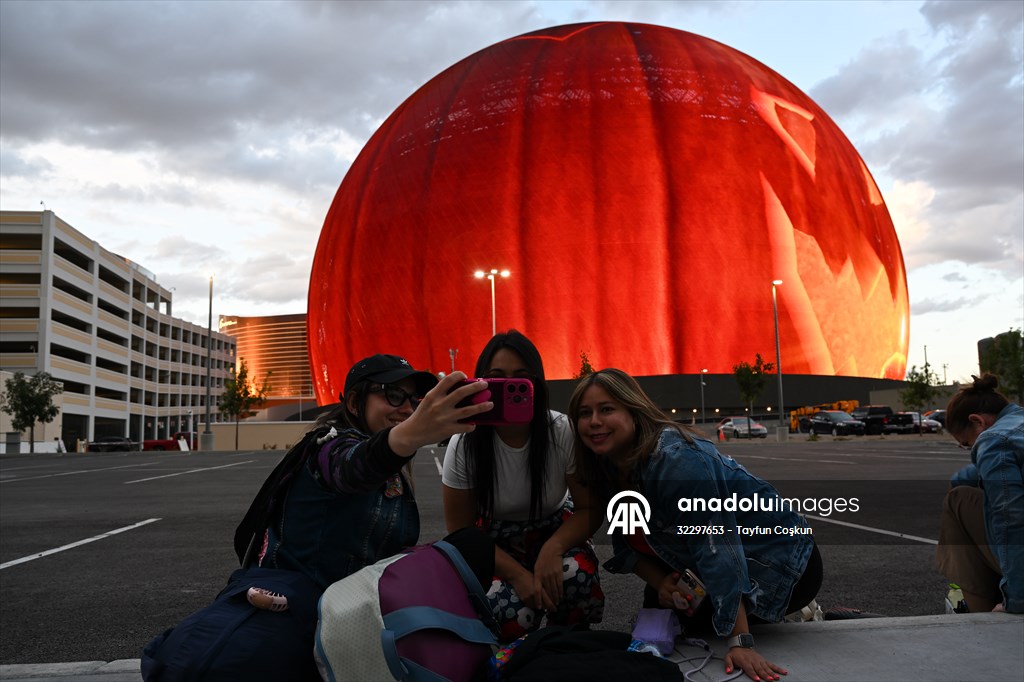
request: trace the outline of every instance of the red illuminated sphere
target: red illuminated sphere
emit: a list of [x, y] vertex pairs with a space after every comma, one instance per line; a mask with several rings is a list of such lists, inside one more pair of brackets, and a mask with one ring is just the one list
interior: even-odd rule
[[403, 354], [418, 368], [450, 370], [449, 349], [459, 349], [456, 366], [470, 370], [492, 331], [490, 283], [472, 276], [477, 269], [509, 269], [512, 275], [495, 283], [497, 329], [518, 328], [538, 343], [550, 378], [566, 378], [579, 370], [582, 350], [595, 367], [616, 366], [636, 375], [729, 372], [738, 361], [775, 360], [772, 280], [784, 281], [777, 289], [782, 368], [785, 373], [903, 378], [906, 360], [909, 309], [902, 253], [889, 215], [875, 182], [852, 145], [821, 108], [784, 78], [745, 54], [696, 34], [650, 25], [610, 22], [555, 27], [509, 39], [473, 54], [433, 78], [399, 106], [368, 142], [345, 176], [326, 218], [311, 273], [308, 318], [311, 361], [320, 403], [336, 401], [351, 362], [378, 351]]

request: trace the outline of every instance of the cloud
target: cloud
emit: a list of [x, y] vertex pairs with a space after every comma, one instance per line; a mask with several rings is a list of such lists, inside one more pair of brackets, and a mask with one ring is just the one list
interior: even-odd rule
[[28, 156], [4, 148], [0, 150], [0, 174], [7, 178], [25, 178], [42, 177], [54, 170], [54, 165], [45, 159], [33, 156]]
[[926, 2], [920, 9], [934, 40], [931, 47], [920, 47], [904, 32], [869, 45], [831, 77], [821, 81], [811, 93], [858, 143], [858, 149], [886, 187], [884, 191], [910, 269], [947, 260], [995, 266], [1009, 282], [1019, 276], [1024, 266], [1024, 131], [1019, 114], [1024, 110], [1024, 4], [1017, 2]]
[[982, 297], [976, 297], [966, 298], [963, 297], [955, 299], [925, 299], [917, 302], [913, 302], [911, 306], [915, 316], [938, 312], [943, 313], [954, 312], [972, 308], [977, 304]]

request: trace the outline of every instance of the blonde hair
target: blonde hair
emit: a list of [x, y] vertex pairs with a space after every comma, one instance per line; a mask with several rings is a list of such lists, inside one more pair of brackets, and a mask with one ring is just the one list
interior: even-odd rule
[[625, 458], [614, 463], [617, 467], [632, 470], [646, 462], [657, 446], [663, 429], [670, 428], [676, 429], [687, 442], [693, 442], [689, 429], [669, 418], [648, 396], [633, 377], [620, 369], [606, 368], [592, 373], [582, 378], [571, 396], [568, 409], [574, 440], [574, 449], [579, 477], [585, 483], [605, 481], [609, 475], [607, 467], [597, 460], [596, 454], [584, 445], [579, 434], [578, 423], [580, 415], [580, 404], [586, 390], [595, 385], [604, 389], [610, 397], [624, 406], [634, 420], [635, 436], [633, 447]]

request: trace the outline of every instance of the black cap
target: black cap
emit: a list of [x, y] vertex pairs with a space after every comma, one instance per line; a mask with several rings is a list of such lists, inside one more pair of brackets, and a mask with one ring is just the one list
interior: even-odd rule
[[377, 354], [358, 361], [349, 371], [344, 386], [344, 393], [348, 393], [353, 386], [365, 380], [385, 384], [391, 384], [411, 377], [415, 383], [417, 392], [421, 395], [426, 393], [438, 384], [438, 379], [429, 372], [415, 370], [406, 359], [395, 355], [385, 354]]

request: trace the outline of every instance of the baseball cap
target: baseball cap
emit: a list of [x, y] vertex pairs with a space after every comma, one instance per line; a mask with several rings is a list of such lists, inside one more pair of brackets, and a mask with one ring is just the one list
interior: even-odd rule
[[375, 354], [359, 361], [349, 370], [344, 386], [344, 393], [348, 393], [353, 386], [365, 380], [385, 384], [391, 384], [409, 378], [413, 379], [417, 390], [421, 395], [427, 392], [437, 385], [438, 379], [429, 372], [415, 370], [406, 359], [399, 356], [388, 354]]

